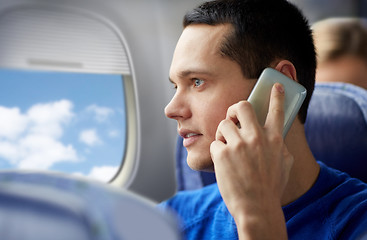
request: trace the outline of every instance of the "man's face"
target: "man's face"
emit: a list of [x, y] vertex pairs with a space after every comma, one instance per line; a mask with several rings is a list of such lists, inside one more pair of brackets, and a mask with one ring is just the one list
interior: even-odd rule
[[188, 165], [195, 170], [213, 170], [213, 164], [210, 155], [210, 145], [215, 138], [217, 127], [221, 120], [225, 118], [228, 107], [236, 103], [241, 100], [247, 99], [256, 81], [247, 79], [242, 74], [240, 66], [235, 62], [227, 57], [222, 56], [220, 52], [220, 46], [223, 41], [223, 37], [232, 30], [231, 25], [225, 25], [211, 26], [203, 24], [191, 25], [185, 28], [177, 44], [174, 54], [170, 70], [170, 79], [176, 88], [176, 93], [165, 109], [166, 116], [176, 120], [178, 124], [178, 132], [184, 139], [183, 143], [188, 151]]

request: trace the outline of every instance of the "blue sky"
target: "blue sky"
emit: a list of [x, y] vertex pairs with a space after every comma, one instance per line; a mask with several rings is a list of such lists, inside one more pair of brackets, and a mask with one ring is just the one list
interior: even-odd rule
[[0, 91], [0, 169], [18, 168], [27, 169], [46, 169], [90, 176], [102, 180], [109, 180], [115, 172], [121, 163], [125, 146], [125, 105], [123, 93], [123, 79], [121, 75], [89, 74], [53, 72], [21, 71], [0, 69], [1, 86]]

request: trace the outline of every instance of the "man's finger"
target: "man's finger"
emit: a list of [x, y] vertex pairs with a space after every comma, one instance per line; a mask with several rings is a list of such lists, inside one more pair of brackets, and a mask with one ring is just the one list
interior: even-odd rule
[[259, 126], [257, 118], [254, 110], [250, 102], [246, 101], [241, 101], [236, 104], [233, 105], [228, 109], [226, 119], [229, 119], [236, 123], [238, 127], [244, 128], [247, 132], [255, 130], [258, 130]]
[[235, 136], [238, 136], [238, 128], [236, 124], [231, 120], [227, 119], [223, 119], [218, 126], [215, 139], [223, 142], [224, 143], [230, 142]]
[[282, 134], [284, 123], [284, 107], [285, 93], [283, 85], [279, 83], [275, 83], [273, 87], [272, 88], [270, 99], [268, 114], [266, 120], [264, 127], [268, 130], [278, 133]]

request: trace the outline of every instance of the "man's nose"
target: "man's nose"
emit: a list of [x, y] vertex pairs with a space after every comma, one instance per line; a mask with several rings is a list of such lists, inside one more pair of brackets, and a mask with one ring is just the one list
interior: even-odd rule
[[181, 118], [186, 118], [190, 117], [189, 103], [188, 102], [184, 97], [184, 93], [176, 92], [176, 93], [171, 100], [167, 105], [165, 108], [165, 115], [169, 118], [177, 120]]

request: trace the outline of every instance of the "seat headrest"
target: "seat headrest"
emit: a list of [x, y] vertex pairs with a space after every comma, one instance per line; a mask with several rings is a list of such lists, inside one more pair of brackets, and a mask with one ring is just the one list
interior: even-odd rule
[[315, 90], [310, 103], [308, 114], [305, 126], [306, 136], [311, 149], [316, 159], [322, 161], [330, 166], [343, 171], [366, 182], [367, 182], [367, 90], [347, 83], [319, 83], [315, 85]]

